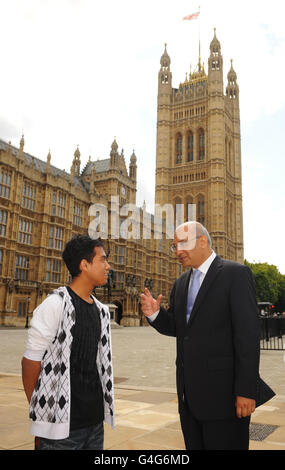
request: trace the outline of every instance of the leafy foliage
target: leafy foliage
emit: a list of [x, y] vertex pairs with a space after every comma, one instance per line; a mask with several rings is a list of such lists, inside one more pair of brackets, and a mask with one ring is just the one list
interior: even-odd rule
[[245, 260], [245, 264], [251, 269], [255, 280], [257, 299], [258, 302], [270, 302], [275, 305], [275, 311], [279, 311], [281, 312], [285, 311], [285, 276], [280, 273], [278, 269], [275, 265], [270, 265], [267, 263], [251, 263]]

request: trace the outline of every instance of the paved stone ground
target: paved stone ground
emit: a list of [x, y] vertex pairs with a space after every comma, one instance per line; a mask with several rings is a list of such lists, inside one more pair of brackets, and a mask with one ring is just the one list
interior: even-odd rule
[[[175, 339], [158, 334], [155, 330], [149, 327], [136, 327], [132, 328], [126, 328], [112, 329], [112, 346], [113, 352], [114, 374], [118, 381], [126, 385], [169, 388], [175, 389], [175, 369], [176, 347]], [[11, 328], [0, 328], [0, 372], [21, 374], [21, 359], [24, 351], [27, 334], [27, 329]], [[261, 351], [260, 371], [261, 375], [278, 394], [285, 395], [285, 351]]]
[[[175, 367], [176, 347], [174, 339], [160, 335], [150, 327], [142, 328], [121, 328], [112, 330], [113, 357], [115, 381], [116, 431], [111, 430], [109, 426], [105, 426], [105, 449], [143, 450], [184, 449], [184, 445], [179, 422], [175, 384]], [[29, 435], [28, 408], [21, 381], [21, 360], [25, 346], [27, 329], [3, 328], [0, 331], [0, 449], [33, 449], [33, 438]], [[285, 354], [281, 351], [262, 351], [260, 370], [262, 378], [275, 390], [277, 396], [265, 405], [257, 409], [252, 418], [252, 438], [250, 442], [250, 449], [270, 450], [285, 449]]]

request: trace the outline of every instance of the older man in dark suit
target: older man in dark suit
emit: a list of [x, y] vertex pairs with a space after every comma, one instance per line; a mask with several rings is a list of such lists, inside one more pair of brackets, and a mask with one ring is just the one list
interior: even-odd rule
[[253, 276], [249, 268], [243, 265], [222, 259], [212, 250], [210, 237], [205, 227], [196, 222], [189, 222], [177, 227], [172, 248], [176, 253], [183, 267], [191, 268], [175, 281], [170, 297], [170, 307], [166, 310], [160, 306], [162, 295], [155, 300], [147, 289], [141, 297], [142, 310], [150, 323], [160, 333], [177, 338], [177, 388], [181, 423], [186, 448], [194, 450], [227, 450], [248, 449], [250, 416], [255, 410], [259, 387], [264, 385], [259, 376], [259, 325]]

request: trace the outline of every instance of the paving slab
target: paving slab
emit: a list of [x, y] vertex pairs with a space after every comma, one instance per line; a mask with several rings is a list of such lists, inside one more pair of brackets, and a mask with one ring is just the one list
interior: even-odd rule
[[[175, 381], [175, 364], [176, 348], [174, 339], [161, 336], [151, 328], [125, 328], [113, 330], [112, 337], [115, 380], [115, 395], [116, 427], [115, 431], [105, 424], [105, 450], [184, 450], [184, 443], [179, 420]], [[0, 329], [0, 449], [21, 450], [30, 450], [34, 448], [34, 439], [29, 432], [28, 407], [21, 380], [21, 360], [25, 345], [27, 329]], [[257, 433], [251, 432], [250, 450], [285, 450], [285, 364], [283, 351], [262, 351], [260, 369], [262, 378], [275, 390], [277, 395], [271, 401], [259, 408], [253, 413], [251, 423]]]

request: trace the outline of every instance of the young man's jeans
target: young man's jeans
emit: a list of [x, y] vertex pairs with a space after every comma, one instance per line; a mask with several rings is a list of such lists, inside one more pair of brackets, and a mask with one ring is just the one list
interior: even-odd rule
[[98, 425], [71, 431], [69, 437], [64, 439], [58, 440], [48, 439], [40, 437], [41, 438], [36, 438], [36, 450], [103, 450], [104, 438], [104, 429], [103, 422]]

